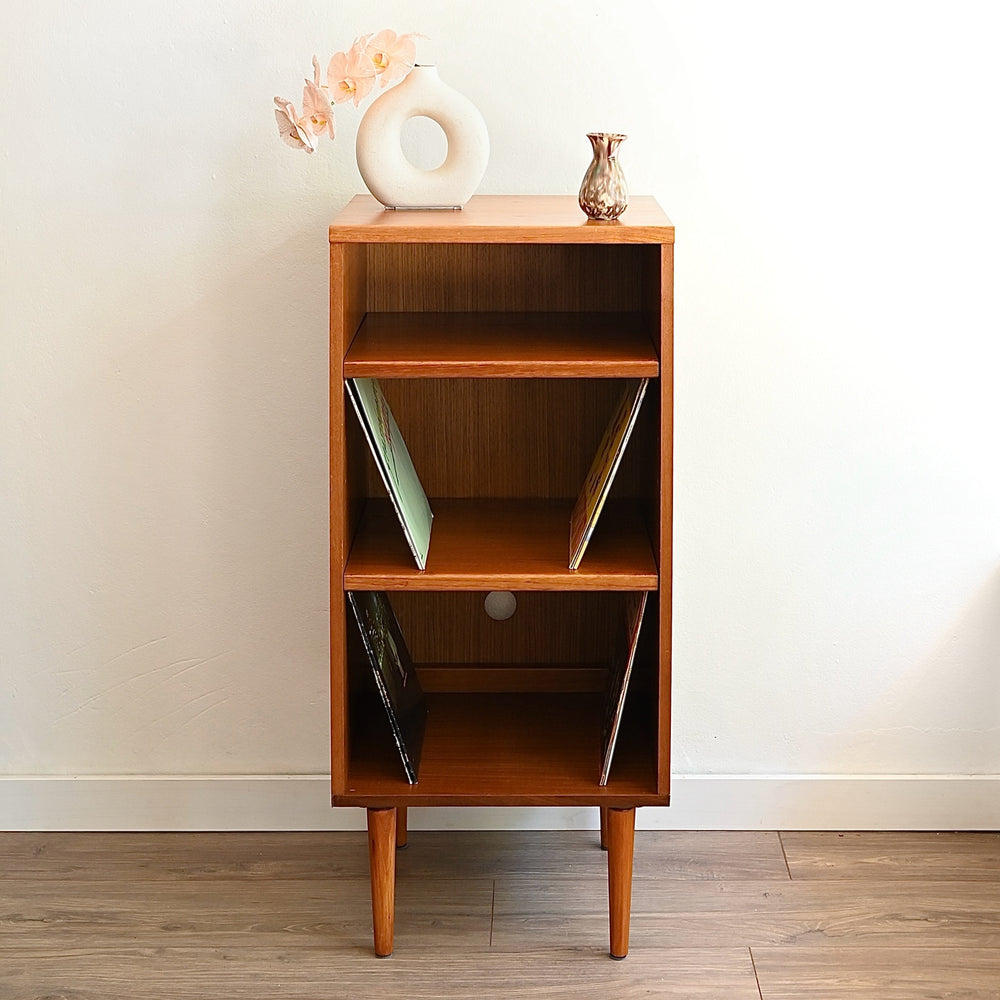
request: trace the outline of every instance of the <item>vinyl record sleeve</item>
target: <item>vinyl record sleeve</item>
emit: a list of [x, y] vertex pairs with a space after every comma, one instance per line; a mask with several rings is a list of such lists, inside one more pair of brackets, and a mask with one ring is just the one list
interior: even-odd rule
[[626, 610], [626, 626], [625, 641], [619, 644], [610, 674], [605, 711], [605, 719], [602, 735], [602, 763], [599, 783], [602, 787], [607, 784], [627, 694], [644, 613], [649, 594], [644, 591], [630, 594]]
[[572, 512], [570, 522], [569, 570], [578, 569], [608, 495], [616, 472], [619, 466], [637, 417], [649, 380], [645, 378], [640, 380], [630, 380], [608, 425]]
[[346, 379], [346, 388], [363, 429], [377, 467], [398, 517], [408, 544], [420, 570], [425, 570], [430, 541], [433, 514], [403, 438], [377, 380], [372, 378]]
[[427, 709], [425, 698], [396, 618], [384, 592], [350, 591], [347, 596], [360, 632], [382, 704], [385, 708], [408, 782], [416, 785]]

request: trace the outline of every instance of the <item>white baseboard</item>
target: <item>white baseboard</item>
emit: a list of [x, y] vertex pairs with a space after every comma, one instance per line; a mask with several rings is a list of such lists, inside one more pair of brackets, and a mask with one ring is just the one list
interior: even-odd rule
[[[0, 777], [0, 830], [43, 831], [345, 830], [364, 829], [365, 817], [362, 809], [331, 809], [327, 776], [174, 776]], [[689, 775], [673, 777], [672, 805], [668, 808], [643, 808], [636, 817], [640, 829], [788, 830], [822, 829], [865, 830], [1000, 830], [1000, 775], [828, 776]], [[594, 829], [599, 823], [596, 808], [416, 808], [409, 813], [410, 829]]]

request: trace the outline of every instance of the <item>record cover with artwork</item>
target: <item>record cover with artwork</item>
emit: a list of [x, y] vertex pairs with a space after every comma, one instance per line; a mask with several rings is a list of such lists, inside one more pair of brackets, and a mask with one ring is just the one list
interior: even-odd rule
[[433, 513], [402, 436], [377, 380], [372, 378], [355, 378], [346, 380], [347, 391], [362, 426], [378, 470], [389, 495], [419, 569], [425, 570], [430, 541]]
[[420, 754], [427, 711], [425, 698], [396, 618], [384, 592], [350, 591], [347, 596], [359, 629], [382, 703], [386, 711], [407, 779], [410, 784], [417, 784]]

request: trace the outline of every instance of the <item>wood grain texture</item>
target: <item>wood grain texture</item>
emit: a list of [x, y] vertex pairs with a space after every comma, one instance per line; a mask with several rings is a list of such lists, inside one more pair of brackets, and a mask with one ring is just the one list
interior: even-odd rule
[[[625, 389], [624, 379], [448, 379], [393, 379], [381, 384], [426, 493], [431, 497], [522, 498], [577, 498], [606, 428]], [[647, 391], [639, 417], [648, 416], [635, 428], [612, 486], [612, 497], [649, 499], [656, 483], [642, 463], [643, 454], [656, 441], [656, 396]], [[368, 496], [383, 497], [386, 491], [364, 444], [365, 489]]]
[[460, 211], [388, 211], [370, 195], [357, 195], [330, 225], [330, 242], [437, 242], [496, 243], [530, 241], [545, 243], [673, 243], [674, 228], [653, 197], [632, 195], [626, 213], [616, 222], [593, 222], [581, 211], [576, 197], [567, 195], [475, 196]]
[[393, 808], [367, 809], [368, 837], [373, 926], [374, 952], [377, 957], [387, 957], [392, 954], [395, 916], [395, 867], [397, 830], [396, 826], [397, 810]]
[[[673, 227], [652, 198], [634, 198], [625, 222], [595, 225], [584, 218], [573, 197], [477, 197], [461, 212], [386, 213], [369, 198], [356, 198], [331, 226], [331, 344], [342, 374], [379, 376], [436, 514], [426, 573], [416, 571], [375, 470], [360, 436], [344, 429], [342, 462], [330, 474], [346, 474], [347, 517], [332, 519], [332, 576], [346, 588], [388, 590], [405, 595], [420, 591], [446, 609], [441, 592], [455, 592], [444, 628], [420, 624], [432, 616], [416, 614], [415, 645], [426, 648], [430, 688], [592, 688], [611, 657], [611, 633], [588, 644], [581, 603], [556, 594], [654, 590], [659, 586], [662, 428], [660, 361], [672, 332], [663, 310], [664, 247], [673, 241]], [[549, 782], [538, 768], [501, 745], [471, 743], [462, 735], [467, 724], [500, 732], [483, 701], [463, 703], [473, 714], [467, 721], [445, 711], [446, 725], [434, 721], [440, 774], [398, 801], [389, 801], [398, 781], [381, 748], [350, 738], [350, 728], [377, 730], [366, 715], [347, 714], [348, 697], [364, 689], [365, 671], [355, 646], [346, 650], [334, 635], [334, 802], [377, 806], [457, 802], [488, 804], [492, 788], [505, 804], [581, 803], [592, 787], [564, 750], [542, 747], [542, 762], [557, 769]], [[582, 567], [568, 571], [568, 516], [626, 378], [648, 375], [655, 382]], [[637, 657], [634, 690], [652, 706], [653, 743], [644, 717], [631, 720], [640, 748], [633, 762], [620, 750], [615, 791], [601, 790], [595, 801], [620, 807], [667, 802], [668, 778], [656, 773], [654, 797], [649, 798], [648, 766], [666, 762], [667, 690], [661, 684], [659, 653], [670, 618], [655, 608], [649, 624], [660, 640]], [[479, 621], [464, 629], [463, 593], [492, 589], [551, 593], [561, 610], [555, 631], [489, 630]], [[555, 719], [568, 718], [572, 737], [592, 742], [597, 727], [589, 720], [582, 728], [570, 694], [547, 712]], [[523, 737], [534, 747], [547, 726], [534, 716], [539, 702], [529, 701]], [[493, 766], [497, 757], [531, 779], [521, 794]], [[569, 668], [568, 672], [499, 673], [501, 665], [548, 664]], [[448, 767], [460, 772], [470, 763], [479, 776], [448, 789]], [[487, 655], [457, 655], [461, 645], [486, 645]], [[352, 754], [346, 785], [342, 756], [345, 738]], [[460, 763], [451, 744], [474, 756]], [[350, 542], [348, 559], [335, 557]], [[658, 602], [670, 605], [669, 586]], [[565, 641], [575, 622], [580, 635]], [[476, 665], [443, 670], [448, 663]], [[643, 797], [629, 802], [629, 788]]]
[[657, 480], [651, 493], [644, 494], [656, 498], [652, 522], [658, 530], [654, 544], [662, 586], [656, 598], [659, 644], [657, 661], [659, 665], [656, 693], [657, 708], [659, 792], [669, 794], [671, 767], [671, 737], [672, 617], [673, 527], [673, 327], [674, 269], [673, 244], [660, 247], [659, 275], [659, 293], [655, 298], [659, 308], [659, 336], [658, 345], [661, 364], [661, 377], [654, 385], [659, 392], [658, 405], [652, 411], [659, 420], [657, 439], [659, 466]]
[[8, 879], [39, 881], [58, 880], [207, 881], [234, 879], [242, 881], [340, 878], [368, 879], [368, 860], [365, 837], [357, 832], [261, 832], [131, 833], [1, 832], [0, 837], [0, 886]]
[[606, 669], [614, 653], [614, 644], [624, 629], [626, 594], [618, 592], [584, 591], [565, 592], [525, 591], [516, 592], [517, 609], [510, 619], [496, 622], [486, 614], [483, 592], [445, 592], [397, 591], [389, 595], [413, 660], [419, 664], [491, 664], [495, 666], [525, 664], [574, 664]]
[[924, 1000], [998, 1000], [1000, 996], [1000, 950], [967, 948], [883, 948], [879, 947], [775, 949], [754, 948], [752, 953], [764, 1000]]
[[[234, 880], [241, 882], [338, 879], [368, 880], [367, 840], [361, 831], [348, 832], [78, 833], [0, 832], [0, 886], [9, 879], [24, 882], [66, 881], [207, 882]], [[598, 849], [598, 831], [409, 831], [414, 849], [397, 857], [400, 877], [479, 880], [509, 875], [589, 876], [603, 883], [607, 860]], [[767, 878], [788, 881], [778, 836], [770, 832], [646, 831], [636, 833], [634, 879], [757, 881]]]
[[310, 947], [241, 945], [224, 948], [138, 947], [125, 941], [102, 948], [66, 948], [0, 957], [0, 996], [10, 1000], [297, 1000], [373, 998], [377, 1000], [466, 1000], [473, 998], [535, 1000], [760, 1000], [747, 949], [657, 949], [645, 954], [634, 953], [628, 962], [609, 962], [605, 950], [566, 948], [523, 953], [514, 962], [509, 955], [495, 954], [441, 929], [438, 948], [405, 948], [401, 930], [396, 953], [390, 962], [372, 959], [369, 947], [332, 941]]
[[[337, 596], [331, 603], [333, 802], [369, 808], [376, 953], [388, 953], [385, 809], [415, 805], [600, 805], [618, 810], [607, 814], [613, 956], [626, 954], [635, 805], [668, 803], [670, 607], [669, 501], [672, 367], [661, 378], [663, 358], [672, 366], [672, 224], [652, 198], [636, 197], [624, 221], [595, 224], [582, 216], [573, 197], [475, 197], [463, 212], [386, 212], [369, 197], [356, 198], [331, 226], [331, 397], [331, 477], [345, 480], [331, 487], [331, 572]], [[383, 714], [363, 708], [366, 672], [356, 642], [344, 641], [343, 589], [431, 592], [506, 590], [557, 593], [656, 590], [650, 619], [655, 641], [639, 651], [610, 782], [602, 788], [593, 779], [603, 715], [600, 696], [575, 693], [606, 668], [607, 639], [579, 658], [565, 654], [580, 646], [563, 640], [584, 604], [560, 597], [559, 645], [549, 655], [532, 653], [533, 636], [522, 634], [505, 660], [455, 655], [450, 644], [422, 629], [415, 642], [426, 645], [430, 711], [417, 786], [402, 782]], [[435, 520], [426, 572], [416, 571], [359, 436], [344, 427], [339, 375], [379, 377], [432, 503]], [[579, 492], [625, 379], [648, 375], [654, 384], [580, 570], [569, 573], [567, 513]], [[503, 645], [477, 622], [465, 642]], [[457, 598], [444, 627], [462, 631]]]
[[[222, 1000], [228, 998], [310, 1000], [317, 996], [446, 998], [501, 997], [723, 1000], [997, 1000], [1000, 989], [1000, 922], [988, 834], [858, 834], [869, 845], [859, 864], [840, 854], [840, 876], [827, 881], [822, 867], [800, 868], [801, 881], [789, 881], [776, 834], [640, 831], [636, 834], [630, 957], [622, 963], [608, 961], [606, 863], [597, 832], [415, 832], [397, 859], [395, 956], [387, 963], [372, 958], [369, 887], [365, 833], [87, 834], [0, 833], [0, 996], [7, 1000]], [[892, 864], [893, 840], [905, 861]]]
[[629, 245], [545, 245], [519, 242], [511, 244], [460, 244], [408, 243], [373, 244], [366, 247], [369, 270], [368, 312], [372, 313], [393, 312], [528, 312], [625, 313], [643, 310], [643, 264], [659, 254], [659, 246]]
[[[636, 879], [632, 887], [632, 952], [666, 942], [675, 947], [694, 947], [707, 940], [718, 946], [847, 947], [879, 947], [1000, 948], [1000, 897], [994, 884], [927, 881], [915, 884], [896, 881], [846, 882], [664, 882]], [[535, 878], [530, 893], [516, 876], [497, 880], [492, 946], [515, 951], [541, 939], [551, 940], [567, 932], [583, 945], [603, 940], [607, 928], [600, 914], [603, 887], [589, 880]]]
[[[0, 885], [0, 969], [4, 952], [24, 953], [30, 949], [54, 951], [72, 947], [107, 948], [126, 942], [143, 947], [241, 947], [250, 942], [265, 948], [346, 948], [371, 954], [372, 938], [370, 883], [367, 875], [359, 879], [337, 878], [281, 880], [179, 880], [175, 881], [75, 880], [71, 882], [7, 880]], [[416, 949], [431, 946], [437, 934], [459, 934], [473, 947], [488, 947], [493, 882], [454, 880], [433, 884], [413, 880], [397, 886], [396, 944]]]
[[[358, 430], [351, 425], [344, 391], [343, 358], [363, 319], [366, 305], [367, 259], [364, 248], [352, 245], [330, 244], [330, 319], [329, 342], [330, 390], [329, 406], [330, 518], [330, 562], [335, 579], [339, 578], [361, 509], [358, 497], [360, 477], [345, 476], [344, 470], [357, 466], [358, 446], [351, 443]], [[344, 593], [338, 585], [332, 588], [330, 597], [331, 771], [334, 787], [342, 785], [345, 775], [345, 761], [348, 742], [347, 643]]]
[[427, 694], [428, 713], [416, 785], [407, 784], [380, 705], [372, 698], [365, 712], [358, 706], [345, 793], [335, 795], [334, 804], [372, 807], [456, 805], [582, 805], [598, 803], [621, 807], [664, 803], [655, 793], [655, 756], [649, 736], [634, 728], [620, 735], [609, 784], [599, 787], [600, 739], [603, 714], [603, 696], [591, 694]]
[[349, 590], [571, 591], [576, 590], [655, 590], [659, 582], [647, 532], [635, 505], [608, 503], [578, 571], [568, 570], [570, 502], [554, 500], [464, 500], [431, 498], [434, 519], [426, 570], [418, 570], [389, 501], [370, 501], [344, 571], [344, 587]]
[[633, 867], [633, 852], [635, 828], [635, 809], [603, 809], [608, 868], [610, 946], [610, 957], [621, 960], [628, 956]]
[[991, 881], [1000, 889], [1000, 833], [809, 832], [788, 832], [781, 835], [792, 879], [822, 879], [878, 880], [926, 878], [954, 880]]
[[634, 863], [634, 880], [647, 879], [658, 881], [688, 880], [726, 882], [788, 880], [778, 835], [772, 832], [668, 831], [640, 831], [636, 832]]
[[621, 378], [657, 377], [660, 365], [641, 313], [598, 313], [422, 312], [418, 313], [368, 313], [344, 361], [344, 377], [407, 378], [446, 377]]
[[[600, 833], [596, 831], [440, 831], [410, 830], [411, 849], [397, 858], [398, 877], [479, 879], [521, 875], [561, 878], [587, 877], [601, 883], [607, 875], [607, 858], [599, 848]], [[772, 880], [786, 883], [788, 879], [777, 835], [769, 832], [663, 831], [637, 830], [634, 843], [633, 882], [714, 881], [736, 882]]]

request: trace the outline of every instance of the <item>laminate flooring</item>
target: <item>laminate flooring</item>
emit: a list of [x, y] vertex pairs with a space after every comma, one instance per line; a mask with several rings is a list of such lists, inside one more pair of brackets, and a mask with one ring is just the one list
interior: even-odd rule
[[365, 833], [78, 834], [0, 833], [0, 1000], [229, 1000], [338, 1000], [342, 998], [683, 998], [687, 1000], [942, 1000], [1000, 1000], [1000, 834], [637, 832], [630, 955], [623, 963], [608, 959], [606, 860], [594, 832], [410, 832], [409, 847], [398, 853], [395, 952], [388, 961], [373, 958]]

